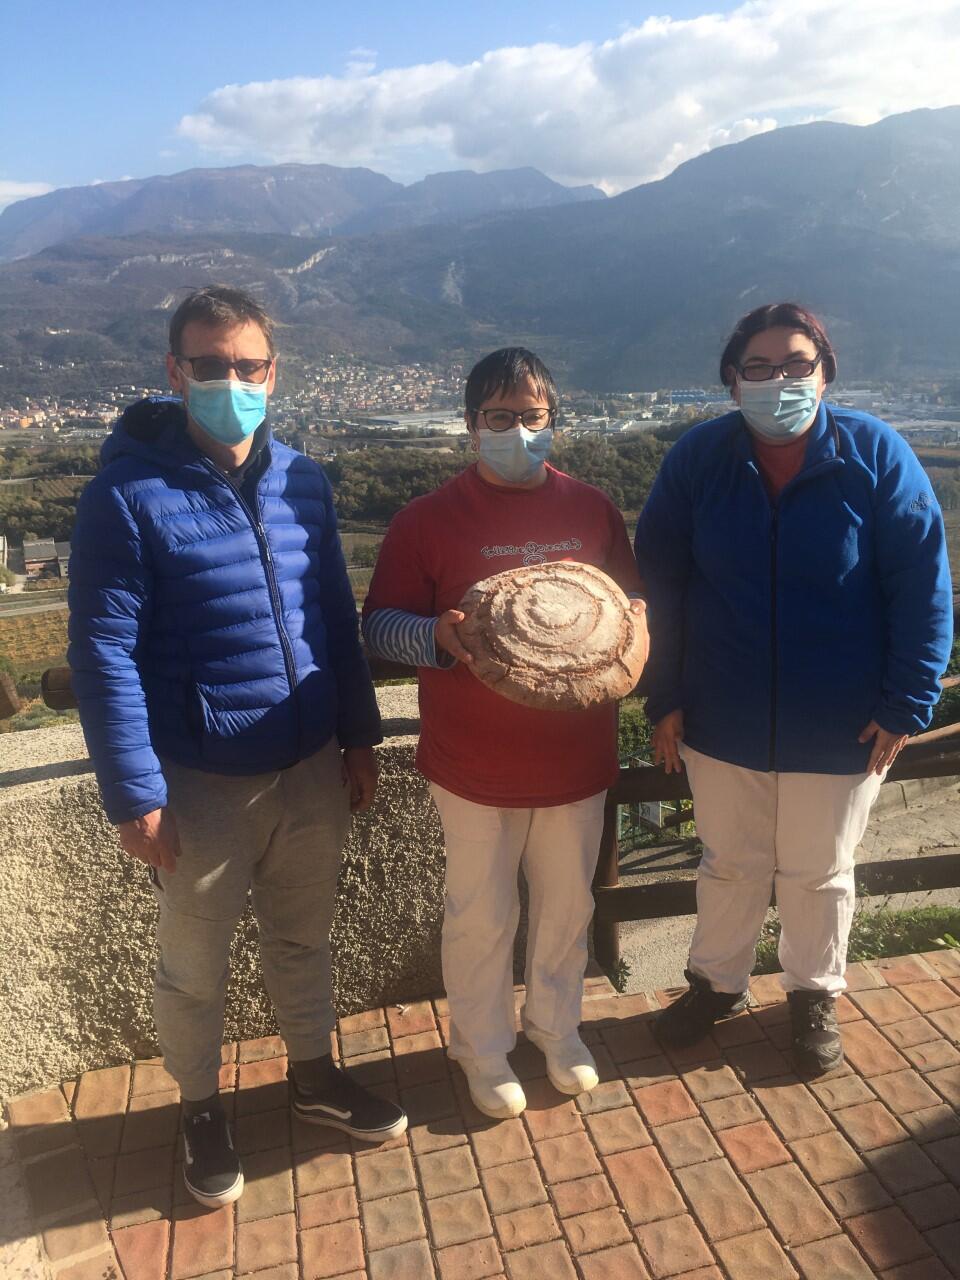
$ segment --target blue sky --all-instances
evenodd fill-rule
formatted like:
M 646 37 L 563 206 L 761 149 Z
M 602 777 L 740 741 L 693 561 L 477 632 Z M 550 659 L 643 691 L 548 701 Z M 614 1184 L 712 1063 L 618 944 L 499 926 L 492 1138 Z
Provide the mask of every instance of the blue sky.
M 955 69 L 960 63 L 955 0 L 916 0 L 908 12 L 892 0 L 762 0 L 720 7 L 684 0 L 651 7 L 612 0 L 454 4 L 428 0 L 358 4 L 238 0 L 228 5 L 54 0 L 34 0 L 4 32 L 0 104 L 0 204 L 22 191 L 173 171 L 198 165 L 291 160 L 370 165 L 407 182 L 438 168 L 535 165 L 562 182 L 599 182 L 610 191 L 657 177 L 698 151 L 780 125 L 821 118 L 867 123 L 893 111 L 960 101 Z

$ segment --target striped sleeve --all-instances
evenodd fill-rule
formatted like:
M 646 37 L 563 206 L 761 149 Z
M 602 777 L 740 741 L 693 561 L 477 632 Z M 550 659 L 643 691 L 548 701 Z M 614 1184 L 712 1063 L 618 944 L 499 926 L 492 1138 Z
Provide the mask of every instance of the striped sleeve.
M 455 659 L 444 651 L 438 655 L 435 644 L 436 618 L 423 616 L 396 608 L 374 609 L 362 619 L 363 635 L 368 648 L 373 655 L 389 660 L 419 667 L 448 668 L 455 665 Z

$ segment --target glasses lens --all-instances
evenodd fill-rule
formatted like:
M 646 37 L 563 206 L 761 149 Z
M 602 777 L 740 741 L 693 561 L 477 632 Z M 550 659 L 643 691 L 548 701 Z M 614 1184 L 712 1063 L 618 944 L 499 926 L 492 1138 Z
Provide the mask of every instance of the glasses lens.
M 268 373 L 271 361 L 262 359 L 242 359 L 235 362 L 233 366 L 241 380 L 258 383 L 264 381 Z
M 482 412 L 485 423 L 488 428 L 495 431 L 501 431 L 509 429 L 513 427 L 515 419 L 515 415 L 511 411 L 499 410 L 486 410 Z
M 521 418 L 523 426 L 529 428 L 541 428 L 546 424 L 549 419 L 550 413 L 549 409 L 531 409 L 522 413 Z
M 815 362 L 808 360 L 796 360 L 788 363 L 783 366 L 784 375 L 789 378 L 805 378 L 810 376 L 813 372 L 815 368 Z
M 741 374 L 744 379 L 748 381 L 765 381 L 771 379 L 776 371 L 776 366 L 768 364 L 755 364 L 746 366 L 741 369 Z
M 217 357 L 202 356 L 194 358 L 185 358 L 192 368 L 193 376 L 197 381 L 223 380 L 229 377 L 231 364 Z

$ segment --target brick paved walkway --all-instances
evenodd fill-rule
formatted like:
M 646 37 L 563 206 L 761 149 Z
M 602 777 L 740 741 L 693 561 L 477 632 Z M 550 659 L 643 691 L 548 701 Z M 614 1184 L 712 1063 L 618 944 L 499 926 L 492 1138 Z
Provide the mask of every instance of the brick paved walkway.
M 788 1074 L 786 1011 L 778 980 L 763 976 L 752 985 L 758 1006 L 724 1025 L 694 1050 L 663 1056 L 650 1030 L 652 1011 L 668 997 L 616 996 L 603 978 L 589 979 L 584 1026 L 603 1074 L 599 1089 L 572 1102 L 555 1093 L 543 1077 L 543 1056 L 524 1043 L 513 1059 L 530 1101 L 523 1118 L 493 1125 L 473 1110 L 456 1067 L 448 1069 L 442 1046 L 447 1022 L 444 1000 L 344 1018 L 338 1048 L 362 1080 L 402 1100 L 411 1117 L 410 1133 L 382 1149 L 365 1149 L 289 1117 L 281 1042 L 273 1038 L 225 1046 L 222 1087 L 246 1170 L 246 1193 L 235 1206 L 205 1211 L 188 1199 L 179 1174 L 178 1093 L 157 1061 L 87 1073 L 76 1084 L 13 1100 L 7 1109 L 47 1254 L 58 1280 L 222 1280 L 255 1272 L 259 1280 L 335 1277 L 339 1280 L 641 1280 L 671 1276 L 689 1280 L 861 1280 L 940 1280 L 960 1276 L 960 953 L 938 952 L 851 967 L 849 996 L 841 1000 L 848 1065 L 809 1087 Z

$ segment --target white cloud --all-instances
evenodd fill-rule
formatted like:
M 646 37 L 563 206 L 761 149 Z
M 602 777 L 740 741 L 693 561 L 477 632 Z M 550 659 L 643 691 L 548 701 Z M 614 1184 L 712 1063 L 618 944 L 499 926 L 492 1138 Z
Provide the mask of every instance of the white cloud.
M 232 85 L 217 89 L 178 124 L 181 135 L 217 156 L 369 166 L 411 176 L 428 155 L 432 168 L 464 166 L 485 169 L 532 165 L 565 183 L 595 182 L 610 192 L 661 176 L 698 153 L 784 124 L 820 119 L 868 124 L 894 112 L 959 103 L 960 36 L 956 0 L 842 0 L 806 0 L 750 0 L 731 12 L 681 20 L 655 17 L 604 42 L 564 46 L 554 43 L 495 49 L 469 65 L 441 62 L 375 71 L 371 50 L 353 50 L 345 75 Z
M 10 181 L 0 178 L 0 209 L 17 201 L 45 194 L 54 189 L 52 185 L 44 183 Z

